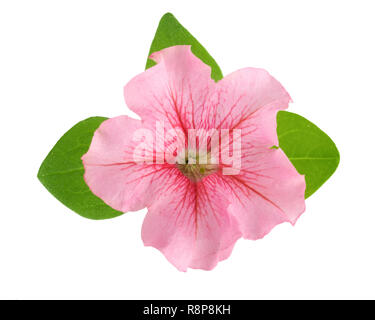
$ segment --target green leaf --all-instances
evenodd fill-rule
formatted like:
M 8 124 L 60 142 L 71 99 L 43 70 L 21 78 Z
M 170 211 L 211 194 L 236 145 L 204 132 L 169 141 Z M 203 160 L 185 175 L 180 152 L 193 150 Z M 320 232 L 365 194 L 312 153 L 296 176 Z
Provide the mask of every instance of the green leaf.
M 38 177 L 42 184 L 59 200 L 65 205 L 80 215 L 87 218 L 94 219 L 106 219 L 116 217 L 124 213 L 115 210 L 110 207 L 92 193 L 83 178 L 84 170 L 81 159 L 82 155 L 86 153 L 91 143 L 92 138 L 95 131 L 103 121 L 107 119 L 103 117 L 92 117 L 78 123 L 62 136 L 50 152 L 42 164 L 38 173 Z
M 279 146 L 284 151 L 299 173 L 305 175 L 306 184 L 305 199 L 310 196 L 335 172 L 340 160 L 339 152 L 331 138 L 315 125 L 303 117 L 294 113 L 283 111 L 279 111 L 277 117 L 277 132 L 279 140 Z
M 221 70 L 216 62 L 202 45 L 183 27 L 171 13 L 166 13 L 161 19 L 154 38 L 149 52 L 149 57 L 154 52 L 160 51 L 165 48 L 177 45 L 191 45 L 191 49 L 194 54 L 206 64 L 211 67 L 211 78 L 217 81 L 223 78 Z M 147 69 L 155 65 L 155 62 L 148 58 L 146 65 L 146 69 Z

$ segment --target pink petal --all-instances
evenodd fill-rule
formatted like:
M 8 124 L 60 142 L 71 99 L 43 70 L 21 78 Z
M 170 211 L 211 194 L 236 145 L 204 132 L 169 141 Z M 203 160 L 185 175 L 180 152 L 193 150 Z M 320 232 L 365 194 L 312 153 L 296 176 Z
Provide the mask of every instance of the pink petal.
M 157 65 L 149 69 L 132 79 L 124 88 L 124 94 L 126 102 L 129 108 L 138 114 L 148 125 L 159 121 L 164 121 L 167 128 L 173 128 L 180 127 L 186 134 L 188 129 L 196 126 L 194 115 L 202 113 L 196 110 L 202 107 L 208 96 L 213 89 L 214 83 L 210 76 L 211 72 L 210 67 L 206 65 L 191 52 L 190 46 L 174 46 L 154 53 L 149 57 L 157 62 Z
M 95 133 L 92 142 L 88 151 L 82 158 L 85 171 L 84 178 L 92 192 L 113 208 L 120 211 L 139 210 L 150 204 L 160 193 L 167 192 L 169 187 L 174 184 L 174 177 L 178 173 L 178 169 L 167 164 L 151 164 L 139 163 L 133 159 L 133 154 L 134 148 L 140 143 L 132 141 L 133 135 L 136 130 L 141 128 L 141 121 L 130 118 L 126 116 L 121 116 L 104 121 Z M 163 184 L 159 183 L 163 180 Z
M 224 195 L 215 190 L 216 180 L 215 174 L 195 184 L 182 176 L 173 193 L 169 193 L 151 206 L 143 224 L 142 237 L 145 245 L 154 247 L 160 250 L 172 264 L 182 271 L 186 271 L 188 267 L 209 270 L 215 267 L 219 261 L 225 259 L 229 256 L 236 241 L 240 236 L 236 220 L 228 214 L 226 209 L 229 204 Z
M 289 95 L 279 82 L 266 71 L 262 69 L 250 68 L 245 68 L 237 71 L 227 76 L 217 84 L 216 93 L 211 97 L 210 108 L 205 110 L 208 121 L 207 127 L 234 129 L 241 129 L 243 137 L 248 136 L 254 146 L 263 146 L 270 147 L 278 144 L 276 129 L 276 114 L 278 110 L 286 109 L 291 99 Z
M 224 182 L 221 186 L 226 192 L 231 194 L 231 204 L 228 209 L 229 211 L 237 220 L 244 237 L 255 240 L 264 237 L 275 226 L 280 223 L 285 222 L 295 223 L 298 218 L 305 210 L 304 191 L 305 193 L 305 177 L 299 174 L 281 149 L 254 149 L 243 157 L 241 172 L 239 175 L 227 176 L 222 176 Z

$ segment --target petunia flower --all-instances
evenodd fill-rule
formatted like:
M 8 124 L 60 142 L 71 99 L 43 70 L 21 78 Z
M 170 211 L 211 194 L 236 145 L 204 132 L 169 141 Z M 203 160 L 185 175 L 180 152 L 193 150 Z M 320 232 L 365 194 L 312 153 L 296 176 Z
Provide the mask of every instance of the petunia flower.
M 241 237 L 254 240 L 262 238 L 275 226 L 284 222 L 294 224 L 305 209 L 305 178 L 299 174 L 281 149 L 277 148 L 276 115 L 278 111 L 287 108 L 291 98 L 282 85 L 263 69 L 247 68 L 234 72 L 216 83 L 210 77 L 211 69 L 191 53 L 190 46 L 175 46 L 154 53 L 150 56 L 157 64 L 134 78 L 124 87 L 125 100 L 129 108 L 140 116 L 141 120 L 120 116 L 104 121 L 95 133 L 89 150 L 82 158 L 85 170 L 84 178 L 92 192 L 113 208 L 120 211 L 134 211 L 147 207 L 148 211 L 142 226 L 142 238 L 145 245 L 158 248 L 174 266 L 184 272 L 187 268 L 212 269 L 220 261 L 229 257 L 236 241 Z M 194 130 L 198 133 L 195 141 L 207 138 L 206 152 L 202 151 L 199 143 L 198 151 L 190 148 L 192 139 L 188 134 Z M 214 142 L 212 131 L 219 132 L 219 147 Z M 235 153 L 240 155 L 239 162 L 233 160 Z M 232 163 L 224 160 L 233 159 Z

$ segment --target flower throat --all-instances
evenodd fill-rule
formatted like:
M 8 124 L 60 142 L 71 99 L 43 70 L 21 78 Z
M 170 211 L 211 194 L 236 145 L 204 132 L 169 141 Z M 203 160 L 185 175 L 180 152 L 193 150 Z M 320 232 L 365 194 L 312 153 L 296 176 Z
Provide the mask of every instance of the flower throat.
M 197 152 L 191 152 L 185 151 L 183 157 L 178 157 L 177 168 L 188 178 L 193 182 L 197 182 L 209 175 L 216 172 L 218 170 L 218 166 L 214 160 L 210 153 L 204 153 L 204 154 Z

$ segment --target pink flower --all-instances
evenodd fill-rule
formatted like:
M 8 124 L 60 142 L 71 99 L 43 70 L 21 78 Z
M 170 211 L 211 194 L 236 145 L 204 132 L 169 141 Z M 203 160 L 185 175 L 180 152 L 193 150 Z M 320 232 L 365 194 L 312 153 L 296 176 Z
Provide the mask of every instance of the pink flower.
M 298 173 L 280 148 L 270 148 L 278 144 L 276 129 L 276 115 L 278 110 L 286 109 L 291 98 L 279 82 L 262 69 L 248 68 L 234 72 L 217 83 L 210 78 L 211 69 L 192 54 L 189 46 L 174 46 L 152 54 L 151 58 L 158 64 L 135 77 L 124 88 L 125 100 L 130 109 L 137 113 L 142 120 L 121 116 L 104 121 L 95 133 L 89 150 L 82 158 L 85 169 L 85 180 L 92 192 L 113 208 L 123 212 L 149 208 L 142 229 L 142 238 L 146 246 L 152 246 L 160 250 L 171 263 L 180 270 L 186 271 L 188 267 L 210 270 L 220 261 L 228 258 L 236 241 L 241 237 L 254 240 L 262 238 L 276 225 L 286 221 L 294 224 L 305 208 L 304 196 L 305 186 L 304 177 Z M 208 163 L 200 163 L 200 155 L 191 155 L 187 142 L 190 129 L 221 130 L 220 141 L 232 146 L 229 156 L 240 150 L 240 163 L 225 164 L 221 148 L 215 159 L 213 138 L 209 139 L 207 153 Z M 183 134 L 180 138 L 166 136 L 165 141 L 160 141 L 156 127 L 161 123 L 165 126 L 161 130 L 164 134 L 174 129 Z M 148 161 L 137 161 L 137 153 L 146 157 Z M 156 148 L 157 143 L 166 149 L 165 154 Z M 197 159 L 196 164 L 185 163 L 192 158 Z M 141 132 L 151 132 L 150 136 L 143 136 Z M 240 148 L 232 147 L 240 141 Z M 141 143 L 144 152 L 138 152 Z M 234 171 L 225 173 L 226 168 Z M 199 137 L 207 138 L 201 132 Z

